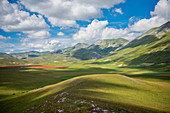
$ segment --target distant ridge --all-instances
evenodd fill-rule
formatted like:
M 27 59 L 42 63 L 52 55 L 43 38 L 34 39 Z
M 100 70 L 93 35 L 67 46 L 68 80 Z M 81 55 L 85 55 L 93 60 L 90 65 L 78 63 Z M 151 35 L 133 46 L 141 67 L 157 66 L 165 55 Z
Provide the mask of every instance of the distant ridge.
M 104 63 L 120 63 L 133 65 L 135 64 L 150 63 L 154 64 L 165 63 L 170 63 L 170 25 L 170 21 L 166 23 L 159 27 L 155 28 L 152 29 L 135 39 L 131 41 L 117 50 L 108 55 L 108 56 L 98 60 L 97 62 Z

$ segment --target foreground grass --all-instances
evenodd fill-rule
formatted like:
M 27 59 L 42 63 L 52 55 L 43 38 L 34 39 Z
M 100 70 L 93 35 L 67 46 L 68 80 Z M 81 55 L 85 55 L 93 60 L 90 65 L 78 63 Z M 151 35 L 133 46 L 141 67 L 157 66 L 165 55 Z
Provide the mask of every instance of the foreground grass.
M 66 91 L 74 97 L 79 98 L 85 99 L 90 101 L 95 100 L 98 104 L 103 103 L 107 103 L 113 108 L 120 107 L 126 110 L 141 112 L 149 111 L 154 112 L 170 112 L 170 95 L 169 97 L 170 89 L 169 91 L 170 84 L 167 78 L 168 72 L 158 72 L 158 70 L 148 70 L 144 68 L 123 68 L 113 67 L 108 65 L 95 67 L 97 65 L 79 65 L 77 66 L 73 66 L 67 69 L 63 69 L 39 68 L 1 68 L 0 75 L 1 79 L 0 92 L 0 103 L 1 107 L 0 112 L 4 113 L 8 112 L 15 113 L 21 112 L 26 109 L 42 101 L 47 99 L 52 96 L 62 92 Z M 152 79 L 148 80 L 147 76 L 143 76 L 147 73 Z M 163 79 L 156 76 L 163 75 Z M 43 109 L 48 111 L 49 111 L 49 107 Z M 42 109 L 40 109 L 35 112 L 40 112 Z M 15 95 L 11 94 L 15 93 Z

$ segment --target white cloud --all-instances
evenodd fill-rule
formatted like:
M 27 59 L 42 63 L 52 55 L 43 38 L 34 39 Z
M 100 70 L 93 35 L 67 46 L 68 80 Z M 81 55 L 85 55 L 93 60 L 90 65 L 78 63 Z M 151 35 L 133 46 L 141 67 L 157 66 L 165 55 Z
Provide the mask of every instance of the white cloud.
M 57 33 L 58 36 L 64 36 L 64 33 L 62 32 Z
M 16 50 L 12 49 L 9 51 L 12 52 Z
M 109 28 L 105 26 L 109 23 L 106 20 L 106 22 L 103 26 L 99 24 L 104 22 L 105 21 L 101 21 L 95 20 L 85 28 L 80 28 L 80 29 L 77 33 L 73 35 L 73 39 L 74 39 L 78 42 L 92 43 L 98 40 L 105 39 L 124 38 L 130 40 L 131 40 L 137 37 L 143 33 L 143 32 L 155 27 L 157 27 L 161 25 L 170 20 L 170 1 L 168 0 L 160 0 L 155 7 L 155 10 L 152 12 L 150 12 L 152 16 L 150 19 L 141 19 L 141 20 L 135 17 L 131 17 L 129 20 L 129 27 L 122 29 Z M 115 9 L 115 12 L 117 12 L 121 14 L 123 14 L 120 8 L 119 9 Z M 97 24 L 99 25 L 96 25 Z
M 103 30 L 101 39 L 112 39 L 123 38 L 129 40 L 131 40 L 141 35 L 143 33 L 139 32 L 135 32 L 130 30 L 129 28 L 121 29 L 109 28 L 107 27 Z
M 23 43 L 21 44 L 19 49 L 23 51 L 23 50 L 26 51 L 37 51 L 41 52 L 46 51 L 53 51 L 59 49 L 63 49 L 64 47 L 68 47 L 72 46 L 72 45 L 74 42 L 75 41 L 70 38 L 56 38 L 58 39 L 54 38 L 44 39 L 39 40 L 37 39 L 32 39 L 28 38 L 24 40 L 22 40 Z
M 134 25 L 130 26 L 131 30 L 136 31 L 146 31 L 152 28 L 157 27 L 165 23 L 170 20 L 170 0 L 160 0 L 155 7 L 155 9 L 152 13 L 152 11 L 150 12 L 152 16 L 150 19 L 142 19 L 137 22 L 134 23 Z
M 120 29 L 110 28 L 106 27 L 102 32 L 102 37 L 100 38 L 105 39 L 109 39 L 118 38 L 122 38 L 122 36 L 127 35 L 128 31 L 129 33 L 128 29 Z
M 115 8 L 115 10 L 114 11 L 122 15 L 123 13 L 121 8 Z
M 170 20 L 170 0 L 160 0 L 155 7 L 155 10 L 152 12 L 151 10 L 151 15 L 154 16 L 154 15 L 160 17 L 158 18 L 163 18 L 167 20 Z
M 130 27 L 131 30 L 134 31 L 146 31 L 152 28 L 157 27 L 165 23 L 167 21 L 163 18 L 160 18 L 156 16 L 153 17 L 149 19 L 142 19 L 135 23 L 131 26 Z
M 78 32 L 73 35 L 73 39 L 78 43 L 78 42 L 83 43 L 91 44 L 99 40 L 108 39 L 124 38 L 130 40 L 134 39 L 135 38 L 140 35 L 142 34 L 138 32 L 134 32 L 132 31 L 128 28 L 122 29 L 118 29 L 106 27 L 108 24 L 108 22 L 106 21 L 93 20 L 91 24 L 89 24 L 86 28 L 82 27 Z
M 74 20 L 60 19 L 52 17 L 49 17 L 48 19 L 51 23 L 54 28 L 54 26 L 58 26 L 62 27 L 60 26 L 64 27 L 69 26 L 69 27 L 76 26 L 74 27 L 79 26 L 75 23 L 77 22 Z
M 16 35 L 21 36 L 22 34 L 21 33 L 17 33 Z
M 45 21 L 41 15 L 36 15 L 38 16 L 34 15 L 36 14 L 30 15 L 30 13 L 25 11 L 20 10 L 19 6 L 18 5 L 14 3 L 12 4 L 10 3 L 6 0 L 1 0 L 0 3 L 0 28 L 7 32 L 21 32 L 29 34 L 27 35 L 32 35 L 31 33 L 39 32 L 40 31 L 44 31 L 48 32 L 49 28 Z
M 73 39 L 77 41 L 77 42 L 86 43 L 93 43 L 102 38 L 101 37 L 102 34 L 101 34 L 106 25 L 108 25 L 108 21 L 99 21 L 95 19 L 96 20 L 93 20 L 91 24 L 89 24 L 86 28 L 82 27 L 80 29 L 77 33 L 73 35 Z
M 60 43 L 58 40 L 54 39 L 44 39 L 40 40 L 35 39 L 31 39 L 27 40 L 23 40 L 23 42 L 21 46 L 23 47 L 19 49 L 26 50 L 26 51 L 29 50 L 30 51 L 31 50 L 43 52 L 44 51 L 49 51 L 58 49 L 58 47 Z
M 76 21 L 77 20 L 88 20 L 92 18 L 101 17 L 102 15 L 101 7 L 102 8 L 110 8 L 117 4 L 123 3 L 126 0 L 106 0 L 108 1 L 100 0 L 56 0 L 42 0 L 41 2 L 38 0 L 22 0 L 21 3 L 28 9 L 33 12 L 37 12 L 46 16 L 51 24 L 54 26 L 77 26 Z
M 9 36 L 7 37 L 0 35 L 0 39 L 11 39 L 11 37 Z
M 51 36 L 49 32 L 47 31 L 33 31 L 29 32 L 24 32 L 28 34 L 27 37 L 33 39 L 42 39 L 47 38 Z
M 143 32 L 137 32 L 129 31 L 127 34 L 121 37 L 122 38 L 129 40 L 133 40 L 133 39 L 138 37 L 139 36 L 143 34 Z

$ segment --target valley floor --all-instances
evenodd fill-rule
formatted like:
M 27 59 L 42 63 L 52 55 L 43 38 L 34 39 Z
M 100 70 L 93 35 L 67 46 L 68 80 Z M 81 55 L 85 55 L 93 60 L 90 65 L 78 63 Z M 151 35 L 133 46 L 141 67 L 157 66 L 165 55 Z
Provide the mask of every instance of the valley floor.
M 39 113 L 72 112 L 85 112 L 83 113 L 92 112 L 117 112 L 136 112 L 140 113 L 149 112 L 170 112 L 170 76 L 169 65 L 158 66 L 128 67 L 115 67 L 111 64 L 105 65 L 83 64 L 77 65 L 71 65 L 64 69 L 60 68 L 46 67 L 0 67 L 0 107 L 1 105 L 0 113 L 10 113 L 29 112 Z

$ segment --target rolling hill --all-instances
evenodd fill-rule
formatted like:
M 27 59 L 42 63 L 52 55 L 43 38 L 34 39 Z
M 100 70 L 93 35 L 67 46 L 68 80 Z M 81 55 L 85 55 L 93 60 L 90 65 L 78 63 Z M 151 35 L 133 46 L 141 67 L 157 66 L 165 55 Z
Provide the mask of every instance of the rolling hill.
M 120 38 L 116 39 L 112 39 L 100 40 L 93 44 L 85 48 L 82 48 L 77 50 L 73 52 L 72 56 L 79 59 L 84 60 L 96 59 L 101 58 L 106 55 L 110 53 L 110 52 L 115 50 L 120 47 L 124 44 L 128 42 L 128 40 Z
M 116 74 L 115 68 L 106 69 L 100 68 L 91 68 L 79 69 L 81 68 L 71 68 L 63 70 L 49 69 L 54 72 L 48 73 L 43 72 L 49 70 L 48 68 L 17 68 L 15 69 L 1 68 L 1 84 L 7 87 L 1 87 L 1 92 L 0 93 L 3 97 L 3 99 L 1 95 L 0 101 L 0 105 L 3 107 L 0 110 L 3 113 L 16 113 L 24 111 L 26 113 L 34 112 L 35 113 L 40 113 L 45 112 L 49 113 L 54 112 L 58 112 L 58 110 L 64 110 L 64 112 L 84 112 L 82 113 L 91 112 L 102 112 L 105 110 L 110 113 L 111 112 L 119 112 L 117 113 L 126 112 L 126 113 L 133 112 L 143 113 L 146 112 L 150 113 L 163 112 L 170 112 L 169 105 L 170 105 L 169 88 L 170 84 L 165 80 L 159 81 L 148 81 L 144 79 L 140 79 L 126 76 L 123 74 Z M 136 70 L 132 69 L 131 71 L 139 73 L 139 69 Z M 5 84 L 7 80 L 12 84 Z M 129 73 L 132 77 L 136 75 Z M 4 77 L 9 75 L 10 79 Z M 9 74 L 12 70 L 13 74 Z M 130 71 L 128 68 L 124 69 Z M 19 77 L 21 79 L 15 79 Z M 12 94 L 15 92 L 15 95 Z M 113 72 L 115 73 L 108 73 Z
M 108 55 L 96 61 L 96 63 L 110 63 L 130 65 L 134 65 L 148 63 L 148 65 L 151 64 L 170 63 L 170 26 L 170 22 L 168 22 L 163 25 L 159 27 L 152 29 L 135 39 L 131 41 L 122 47 Z
M 6 53 L 0 53 L 0 57 L 1 59 L 8 58 L 12 58 L 12 56 Z
M 74 51 L 79 49 L 88 47 L 90 45 L 83 43 L 78 43 L 72 47 L 68 47 L 68 48 L 61 49 L 54 51 L 54 53 L 58 53 L 67 54 L 69 55 Z
M 170 89 L 170 76 L 169 65 L 170 61 L 169 57 L 170 53 L 170 22 L 169 22 L 159 27 L 152 29 L 135 39 L 129 42 L 124 39 L 112 39 L 99 41 L 91 45 L 82 44 L 78 44 L 60 53 L 49 52 L 43 53 L 31 52 L 31 54 L 37 54 L 40 56 L 27 59 L 22 59 L 10 58 L 0 59 L 1 65 L 5 65 L 7 63 L 10 65 L 21 65 L 30 63 L 34 65 L 39 64 L 46 65 L 41 67 L 0 67 L 0 113 L 17 113 L 21 112 L 28 113 L 32 112 L 35 113 L 72 112 L 77 113 L 84 112 L 82 113 L 93 112 L 105 113 L 116 112 L 120 113 L 124 112 L 127 113 L 132 112 L 143 113 L 170 112 Z M 63 66 L 67 68 L 60 69 L 55 66 Z M 70 57 L 75 54 L 80 56 Z M 20 56 L 20 52 L 16 54 Z M 76 59 L 76 57 L 84 61 Z M 5 56 L 7 54 L 1 54 Z M 94 59 L 92 60 L 86 60 L 88 59 Z

